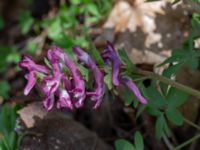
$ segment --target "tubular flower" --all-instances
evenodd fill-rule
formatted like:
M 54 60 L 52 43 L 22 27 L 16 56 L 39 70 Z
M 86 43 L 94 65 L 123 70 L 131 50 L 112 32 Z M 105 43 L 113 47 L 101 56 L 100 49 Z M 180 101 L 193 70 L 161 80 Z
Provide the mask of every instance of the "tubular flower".
M 73 51 L 76 55 L 79 61 L 85 65 L 86 67 L 90 69 L 92 73 L 95 80 L 94 81 L 94 91 L 88 92 L 87 91 L 87 95 L 91 97 L 91 99 L 94 103 L 93 108 L 96 108 L 101 104 L 104 93 L 104 89 L 103 74 L 92 59 L 84 50 L 77 46 L 74 46 L 73 49 Z
M 106 49 L 103 51 L 102 56 L 104 59 L 104 60 L 108 61 L 108 60 L 112 62 L 112 81 L 113 85 L 118 86 L 120 84 L 122 84 L 126 86 L 138 99 L 142 104 L 146 104 L 147 102 L 147 101 L 141 94 L 138 88 L 135 84 L 130 78 L 126 77 L 120 77 L 119 72 L 120 72 L 120 68 L 122 64 L 113 46 L 110 42 L 107 42 Z
M 125 85 L 131 92 L 133 92 L 136 97 L 142 104 L 146 104 L 147 102 L 147 100 L 142 96 L 140 91 L 136 85 L 130 78 L 123 76 L 120 80 L 121 84 Z
M 43 84 L 43 91 L 46 95 L 46 98 L 44 102 L 44 105 L 48 111 L 49 109 L 48 107 L 50 106 L 50 110 L 52 105 L 47 105 L 45 104 L 49 104 L 54 103 L 54 97 L 57 96 L 58 100 L 57 99 L 56 104 L 57 108 L 60 108 L 65 107 L 70 109 L 74 108 L 73 107 L 70 96 L 67 90 L 69 90 L 71 85 L 69 84 L 71 84 L 69 80 L 67 78 L 62 72 L 62 64 L 60 61 L 59 56 L 58 58 L 55 54 L 55 50 L 53 49 L 49 49 L 47 55 L 48 58 L 52 66 L 53 74 L 53 76 L 49 76 L 45 78 L 44 77 L 43 83 L 47 83 L 45 84 Z M 64 86 L 64 88 L 61 87 L 61 80 L 63 80 Z M 48 103 L 48 101 L 51 101 L 51 103 Z
M 46 67 L 41 65 L 37 65 L 32 59 L 30 56 L 26 55 L 25 54 L 19 64 L 19 66 L 27 72 L 25 75 L 25 77 L 27 80 L 28 81 L 26 86 L 24 90 L 24 95 L 28 95 L 30 91 L 34 86 L 36 82 L 37 78 L 37 73 L 40 73 L 47 74 L 49 71 Z
M 53 94 L 51 95 L 46 96 L 43 102 L 43 105 L 46 110 L 49 111 L 53 108 L 55 99 L 54 95 Z
M 43 103 L 44 106 L 47 111 L 51 110 L 55 103 L 57 108 L 67 108 L 71 109 L 75 108 L 79 108 L 83 106 L 86 96 L 90 97 L 93 104 L 93 108 L 95 109 L 100 106 L 103 98 L 104 92 L 104 75 L 90 56 L 90 55 L 78 46 L 73 46 L 73 52 L 77 57 L 78 61 L 88 68 L 91 72 L 94 78 L 93 82 L 94 87 L 92 91 L 86 91 L 85 85 L 85 81 L 82 76 L 76 65 L 70 58 L 61 48 L 57 47 L 53 47 L 48 50 L 47 55 L 51 67 L 47 68 L 46 66 L 36 64 L 30 56 L 24 56 L 20 62 L 19 65 L 22 69 L 26 71 L 25 77 L 28 81 L 26 86 L 24 90 L 24 94 L 27 95 L 37 82 L 35 81 L 39 81 L 41 89 L 45 96 Z M 112 81 L 113 85 L 117 86 L 120 84 L 124 85 L 132 91 L 141 103 L 146 104 L 147 102 L 145 98 L 141 94 L 139 90 L 133 81 L 127 77 L 119 75 L 120 71 L 120 68 L 122 64 L 114 48 L 111 43 L 107 42 L 106 49 L 103 51 L 102 56 L 105 61 L 112 63 Z M 66 75 L 63 67 L 67 67 L 70 73 Z M 41 80 L 36 80 L 40 77 Z
M 102 52 L 102 56 L 106 61 L 108 60 L 112 62 L 112 81 L 113 85 L 118 86 L 120 82 L 119 81 L 119 74 L 120 68 L 122 64 L 116 52 L 116 51 L 111 43 L 107 41 L 106 49 Z
M 57 92 L 58 99 L 57 102 L 57 107 L 58 109 L 64 107 L 66 107 L 70 109 L 73 109 L 73 105 L 69 94 L 67 90 L 65 89 L 60 88 Z
M 45 66 L 36 64 L 33 60 L 31 56 L 25 55 L 24 56 L 23 54 L 22 59 L 19 63 L 19 66 L 23 69 L 27 70 L 28 71 L 36 71 L 42 73 L 47 74 L 49 71 Z
M 24 91 L 24 95 L 28 95 L 29 94 L 31 90 L 34 86 L 36 83 L 37 78 L 35 72 L 34 71 L 30 71 L 29 73 L 25 75 L 25 77 L 27 80 L 28 81 L 25 87 Z
M 48 110 L 49 110 L 53 107 L 54 101 L 54 93 L 58 90 L 60 83 L 61 75 L 59 74 L 55 74 L 55 76 L 48 76 L 44 77 L 41 83 L 41 87 L 43 92 L 45 95 L 45 99 L 43 103 L 45 108 Z
M 64 63 L 71 73 L 73 81 L 72 86 L 72 90 L 69 92 L 73 94 L 73 100 L 75 100 L 74 104 L 76 108 L 79 108 L 83 106 L 83 103 L 86 96 L 85 91 L 85 82 L 82 77 L 79 71 L 74 62 L 70 59 L 68 55 L 66 55 L 62 49 L 58 47 L 53 47 L 50 54 L 49 58 L 54 60 L 57 61 L 61 62 L 61 64 Z
M 53 52 L 50 48 L 47 53 L 47 56 L 52 66 L 52 71 L 53 75 L 51 75 L 51 74 L 44 77 L 41 83 L 41 87 L 43 91 L 44 95 L 45 93 L 45 98 L 43 102 L 44 107 L 49 111 L 53 106 L 54 104 L 55 94 L 59 89 L 60 84 L 62 76 L 63 75 L 60 69 L 58 60 L 54 57 Z M 58 104 L 58 101 L 57 102 Z

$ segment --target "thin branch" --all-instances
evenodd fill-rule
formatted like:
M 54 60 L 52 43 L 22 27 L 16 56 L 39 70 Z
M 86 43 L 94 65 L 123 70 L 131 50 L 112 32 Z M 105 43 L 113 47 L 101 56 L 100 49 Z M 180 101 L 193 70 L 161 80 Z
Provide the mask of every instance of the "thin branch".
M 171 86 L 176 88 L 187 93 L 196 97 L 200 99 L 200 91 L 194 89 L 190 87 L 183 85 L 172 80 L 163 76 L 157 74 L 149 71 L 146 71 L 138 69 L 137 68 L 136 73 L 137 73 L 141 75 L 145 76 L 151 79 L 155 79 L 167 84 L 171 85 Z
M 174 149 L 174 147 L 170 141 L 169 140 L 168 138 L 164 133 L 163 138 L 164 142 L 168 148 L 170 150 Z
M 186 141 L 174 148 L 173 150 L 179 150 L 191 143 L 196 140 L 200 138 L 200 134 L 197 135 Z
M 191 126 L 197 129 L 198 130 L 200 130 L 200 126 L 185 118 L 184 117 L 184 121 Z

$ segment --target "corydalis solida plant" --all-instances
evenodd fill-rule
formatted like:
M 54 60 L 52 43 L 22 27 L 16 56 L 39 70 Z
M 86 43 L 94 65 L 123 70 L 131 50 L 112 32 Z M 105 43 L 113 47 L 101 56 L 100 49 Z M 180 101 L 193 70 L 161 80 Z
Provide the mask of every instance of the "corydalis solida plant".
M 86 82 L 80 72 L 75 63 L 70 58 L 61 48 L 57 47 L 53 47 L 48 50 L 47 55 L 51 67 L 48 67 L 41 65 L 36 64 L 30 56 L 24 55 L 22 59 L 19 64 L 22 69 L 26 71 L 25 77 L 27 80 L 27 84 L 24 90 L 24 94 L 27 95 L 34 86 L 38 78 L 41 78 L 41 82 L 39 84 L 45 96 L 43 103 L 44 106 L 49 112 L 56 103 L 57 108 L 61 108 L 63 107 L 71 109 L 75 108 L 79 108 L 83 106 L 86 98 L 90 98 L 93 103 L 93 108 L 95 109 L 100 106 L 102 101 L 105 90 L 104 79 L 103 81 L 104 76 L 103 72 L 99 68 L 98 66 L 88 53 L 87 53 L 81 48 L 77 46 L 72 47 L 73 52 L 76 56 L 79 62 L 89 69 L 94 79 L 93 87 L 94 87 L 92 91 L 88 91 L 86 88 Z M 122 64 L 114 48 L 110 42 L 107 42 L 106 48 L 102 53 L 102 58 L 106 61 L 112 63 L 112 82 L 114 86 L 118 86 L 121 84 L 125 85 L 138 99 L 142 104 L 146 104 L 147 102 L 145 98 L 141 94 L 139 90 L 133 81 L 129 77 L 120 75 L 120 68 Z M 69 68 L 68 69 L 70 74 L 65 74 L 65 67 Z

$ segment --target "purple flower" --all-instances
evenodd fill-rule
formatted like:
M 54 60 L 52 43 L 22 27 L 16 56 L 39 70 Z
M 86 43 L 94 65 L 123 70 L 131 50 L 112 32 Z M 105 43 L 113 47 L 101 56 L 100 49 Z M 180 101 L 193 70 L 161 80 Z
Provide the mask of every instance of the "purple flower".
M 24 90 L 24 95 L 28 95 L 30 91 L 33 87 L 35 85 L 37 78 L 37 73 L 47 74 L 49 71 L 45 66 L 39 65 L 34 62 L 30 56 L 24 55 L 22 59 L 19 63 L 19 66 L 24 70 L 27 72 L 25 76 L 25 77 L 27 80 L 28 81 L 26 86 Z
M 72 87 L 72 83 L 71 85 L 72 80 L 71 82 L 63 73 L 62 80 L 64 84 L 64 88 L 68 90 L 69 91 L 71 91 Z
M 146 104 L 147 102 L 147 100 L 142 96 L 140 91 L 136 85 L 130 78 L 122 76 L 120 80 L 121 84 L 123 84 L 132 92 L 133 92 L 136 97 L 142 104 Z
M 29 71 L 35 71 L 46 74 L 50 71 L 45 67 L 46 66 L 36 64 L 33 60 L 31 56 L 25 55 L 24 56 L 23 54 L 22 59 L 19 63 L 19 66 L 23 69 Z
M 147 103 L 146 99 L 142 96 L 139 90 L 133 81 L 127 77 L 121 77 L 120 79 L 119 71 L 120 73 L 120 68 L 122 64 L 113 46 L 110 42 L 107 42 L 106 49 L 103 51 L 102 56 L 106 61 L 108 60 L 112 62 L 112 81 L 113 85 L 118 86 L 119 84 L 123 84 L 128 87 L 130 91 L 134 93 L 134 94 L 138 99 L 141 103 L 145 104 Z
M 86 96 L 85 89 L 85 82 L 82 77 L 78 69 L 74 63 L 67 54 L 65 54 L 63 50 L 61 48 L 57 47 L 53 47 L 50 51 L 49 55 L 49 59 L 52 59 L 53 61 L 60 62 L 60 66 L 62 66 L 62 63 L 64 63 L 71 73 L 73 81 L 71 85 L 72 87 L 72 91 L 71 89 L 70 93 L 73 93 L 73 100 L 75 100 L 74 104 L 76 108 L 79 108 L 83 106 L 83 103 Z
M 54 103 L 55 99 L 54 95 L 53 94 L 51 95 L 46 96 L 43 102 L 43 105 L 46 110 L 49 111 L 53 108 Z
M 58 91 L 63 74 L 60 69 L 58 60 L 54 57 L 53 53 L 54 54 L 52 49 L 51 49 L 47 51 L 47 56 L 52 66 L 52 75 L 50 74 L 45 76 L 42 81 L 41 83 L 41 87 L 44 94 L 45 94 L 45 98 L 43 104 L 45 108 L 49 111 L 53 106 L 54 105 L 55 93 Z
M 28 81 L 25 87 L 24 91 L 24 95 L 28 95 L 30 91 L 34 86 L 36 83 L 37 78 L 35 72 L 33 71 L 31 71 L 25 75 L 25 77 L 27 80 Z
M 64 107 L 71 109 L 73 109 L 73 104 L 71 100 L 70 96 L 66 89 L 62 89 L 60 88 L 57 93 L 58 98 L 57 103 L 57 107 L 58 109 Z
M 102 52 L 102 56 L 106 61 L 108 60 L 112 62 L 112 81 L 113 85 L 118 86 L 120 82 L 119 81 L 119 74 L 120 68 L 122 64 L 116 52 L 116 51 L 111 43 L 107 41 L 106 49 Z
M 88 92 L 87 93 L 88 96 L 91 96 L 91 99 L 94 103 L 93 109 L 94 107 L 94 109 L 98 107 L 101 104 L 104 93 L 104 89 L 103 74 L 92 59 L 84 50 L 77 46 L 75 46 L 73 47 L 73 51 L 77 56 L 78 60 L 82 63 L 88 68 L 90 69 L 93 75 L 94 79 L 94 91 Z
M 43 103 L 45 108 L 49 111 L 53 106 L 55 97 L 55 93 L 58 89 L 60 85 L 60 82 L 62 74 L 56 74 L 52 76 L 48 75 L 50 76 L 45 76 L 42 81 L 41 83 L 41 87 L 44 94 L 45 94 L 45 98 Z
M 45 95 L 50 95 L 56 92 L 60 84 L 61 75 L 57 74 L 57 76 L 55 75 L 56 76 L 52 76 L 48 75 L 50 76 L 45 76 L 42 81 L 41 83 L 41 87 L 44 94 L 45 92 Z
M 93 76 L 94 80 L 94 87 L 92 91 L 86 91 L 85 86 L 85 82 L 82 76 L 75 63 L 71 59 L 61 48 L 57 47 L 53 47 L 48 50 L 47 55 L 48 60 L 51 65 L 50 70 L 46 67 L 35 63 L 30 56 L 24 56 L 19 65 L 22 69 L 26 71 L 25 77 L 28 81 L 26 86 L 24 90 L 24 94 L 27 95 L 36 83 L 37 79 L 40 77 L 40 83 L 41 89 L 45 95 L 44 99 L 43 104 L 47 111 L 51 110 L 55 103 L 58 109 L 63 107 L 71 109 L 75 108 L 79 108 L 83 106 L 86 96 L 90 97 L 93 103 L 93 108 L 96 109 L 101 103 L 103 98 L 104 92 L 104 80 L 103 82 L 104 75 L 90 56 L 90 55 L 78 46 L 74 46 L 73 49 L 74 54 L 77 56 L 78 61 L 88 68 L 91 72 Z M 109 61 L 112 65 L 112 81 L 113 85 L 118 86 L 119 84 L 123 84 L 129 88 L 129 90 L 133 92 L 140 102 L 144 104 L 147 103 L 146 99 L 142 96 L 139 90 L 133 81 L 127 77 L 120 77 L 120 68 L 122 64 L 116 52 L 111 43 L 107 42 L 107 46 L 102 55 L 105 61 Z M 69 74 L 64 74 L 65 68 L 63 67 L 67 67 Z

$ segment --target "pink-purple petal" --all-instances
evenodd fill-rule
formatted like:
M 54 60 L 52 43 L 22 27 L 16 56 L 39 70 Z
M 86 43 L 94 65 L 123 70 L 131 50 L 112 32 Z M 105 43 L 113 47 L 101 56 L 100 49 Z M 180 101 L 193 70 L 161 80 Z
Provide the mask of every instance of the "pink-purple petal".
M 30 91 L 34 86 L 36 82 L 37 79 L 36 78 L 35 72 L 34 71 L 30 71 L 32 72 L 28 72 L 30 73 L 25 75 L 27 80 L 27 84 L 24 90 L 24 95 L 28 95 Z
M 73 49 L 73 51 L 76 55 L 79 61 L 85 65 L 86 67 L 90 69 L 93 75 L 94 79 L 94 90 L 91 92 L 87 92 L 87 95 L 91 96 L 91 99 L 94 103 L 94 107 L 92 108 L 97 108 L 100 104 L 102 100 L 104 93 L 104 89 L 103 74 L 97 66 L 95 62 L 92 59 L 84 50 L 77 46 L 74 46 Z
M 55 99 L 54 100 L 54 95 L 47 95 L 44 100 L 43 103 L 44 108 L 48 111 L 49 111 L 53 108 Z
M 85 82 L 82 77 L 77 67 L 76 68 L 76 64 L 72 61 L 68 55 L 64 53 L 64 52 L 61 48 L 57 47 L 53 47 L 52 50 L 54 55 L 50 57 L 54 57 L 54 59 L 62 61 L 69 70 L 71 73 L 73 80 L 73 85 L 72 83 L 73 89 L 72 88 L 73 98 L 76 102 L 75 106 L 78 108 L 83 106 L 83 102 L 86 96 L 85 91 Z
M 147 102 L 147 101 L 142 95 L 140 91 L 136 85 L 130 78 L 122 76 L 120 80 L 121 84 L 125 85 L 136 97 L 142 104 L 146 104 Z
M 108 60 L 112 62 L 112 81 L 113 85 L 118 86 L 120 84 L 119 80 L 119 76 L 120 68 L 122 64 L 116 52 L 116 51 L 113 46 L 110 42 L 109 43 L 108 41 L 105 49 L 102 53 L 102 56 L 105 61 L 109 61 Z
M 34 70 L 35 71 L 46 74 L 49 72 L 48 68 L 42 65 L 39 65 L 34 62 L 31 56 L 25 55 L 23 55 L 23 57 L 21 61 L 19 62 L 19 66 L 23 69 L 25 70 L 32 71 Z
M 58 109 L 64 107 L 71 109 L 73 109 L 73 105 L 69 94 L 67 91 L 68 90 L 62 89 L 61 88 L 58 92 L 58 99 L 56 103 L 57 103 L 57 107 Z

